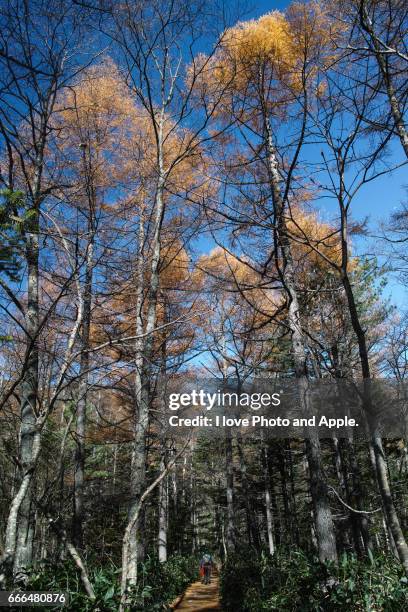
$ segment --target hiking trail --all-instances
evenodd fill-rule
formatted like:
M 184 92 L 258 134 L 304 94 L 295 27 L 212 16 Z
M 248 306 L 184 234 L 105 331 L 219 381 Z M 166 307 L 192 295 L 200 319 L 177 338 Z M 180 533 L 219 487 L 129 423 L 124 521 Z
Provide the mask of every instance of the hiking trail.
M 183 595 L 172 605 L 172 609 L 178 612 L 204 612 L 217 611 L 222 612 L 220 603 L 219 586 L 219 575 L 217 570 L 215 569 L 212 574 L 211 583 L 207 585 L 202 584 L 201 581 L 197 581 L 189 585 Z

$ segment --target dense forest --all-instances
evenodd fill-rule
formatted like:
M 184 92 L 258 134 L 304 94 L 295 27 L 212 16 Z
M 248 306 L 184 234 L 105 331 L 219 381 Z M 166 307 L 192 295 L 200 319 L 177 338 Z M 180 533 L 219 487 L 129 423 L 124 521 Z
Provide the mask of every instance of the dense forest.
M 403 305 L 408 276 L 408 210 L 405 199 L 408 146 L 408 7 L 405 0 L 327 0 L 250 4 L 217 0 L 0 0 L 0 449 L 0 588 L 7 591 L 67 593 L 66 610 L 177 610 L 176 598 L 198 579 L 198 562 L 207 551 L 217 563 L 208 599 L 179 609 L 241 611 L 408 610 L 408 440 L 401 422 L 401 436 L 385 437 L 373 426 L 365 437 L 243 437 L 238 429 L 217 436 L 175 435 L 166 426 L 169 388 L 195 379 L 283 382 L 301 390 L 314 381 L 363 385 L 363 409 L 369 412 L 374 400 L 371 381 L 388 380 L 402 389 L 408 376 L 408 315 Z

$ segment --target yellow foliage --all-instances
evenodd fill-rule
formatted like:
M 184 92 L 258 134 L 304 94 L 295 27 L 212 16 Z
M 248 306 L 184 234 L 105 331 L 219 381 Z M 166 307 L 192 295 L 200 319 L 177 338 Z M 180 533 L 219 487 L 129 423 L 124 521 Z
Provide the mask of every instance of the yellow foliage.
M 315 213 L 307 212 L 297 207 L 292 213 L 286 224 L 287 229 L 292 239 L 292 253 L 299 266 L 304 269 L 306 275 L 309 273 L 311 268 L 319 269 L 323 274 L 332 269 L 332 265 L 321 256 L 322 253 L 328 260 L 339 266 L 341 259 L 341 249 L 338 232 L 332 226 L 319 220 Z
M 88 68 L 83 74 L 77 85 L 67 90 L 59 102 L 60 108 L 60 116 L 67 127 L 71 127 L 75 134 L 83 138 L 90 137 L 95 146 L 105 141 L 107 130 L 124 125 L 126 119 L 134 119 L 135 113 L 135 107 L 124 82 L 120 76 L 119 70 L 111 60 L 107 60 L 96 66 Z
M 334 42 L 339 33 L 339 26 L 331 23 L 327 14 L 319 2 L 295 3 L 289 6 L 285 13 L 275 10 L 258 18 L 239 23 L 225 32 L 219 49 L 210 60 L 204 56 L 197 58 L 196 65 L 202 68 L 203 94 L 214 98 L 224 92 L 225 104 L 221 111 L 226 112 L 230 109 L 228 97 L 238 95 L 249 102 L 246 111 L 240 111 L 246 116 L 250 106 L 254 117 L 258 111 L 260 103 L 266 104 L 269 110 L 283 109 L 304 89 L 312 90 L 315 95 L 321 95 L 323 86 L 317 82 L 317 74 L 332 61 L 336 54 Z
M 160 283 L 162 290 L 171 289 L 178 287 L 189 278 L 189 269 L 190 261 L 186 251 L 178 240 L 172 240 L 170 243 L 162 245 L 162 259 L 160 277 Z
M 223 49 L 228 52 L 228 59 L 233 61 L 237 69 L 238 75 L 254 65 L 258 67 L 260 62 L 268 62 L 277 66 L 292 66 L 295 61 L 294 47 L 289 25 L 283 14 L 278 11 L 274 11 L 259 18 L 240 23 L 226 32 L 223 42 Z
M 125 183 L 129 201 L 142 203 L 154 196 L 158 173 L 158 142 L 154 122 L 161 119 L 152 116 L 134 100 L 116 65 L 109 59 L 83 72 L 80 81 L 61 96 L 56 121 L 59 135 L 58 142 L 61 151 L 66 154 L 65 167 L 70 167 L 79 175 L 91 171 L 93 184 L 97 187 L 113 187 L 119 182 Z M 200 147 L 193 147 L 191 155 L 185 155 L 186 143 L 192 140 L 192 134 L 187 130 L 176 129 L 174 122 L 168 115 L 163 116 L 163 151 L 164 171 L 171 169 L 167 181 L 167 187 L 170 193 L 179 193 L 194 190 L 194 197 L 201 198 L 213 188 L 203 172 L 205 161 Z M 85 167 L 83 161 L 84 156 L 86 160 Z M 181 161 L 174 163 L 180 157 Z
M 277 308 L 281 301 L 281 297 L 276 292 L 265 285 L 265 280 L 256 272 L 255 267 L 249 260 L 237 258 L 220 247 L 216 247 L 208 255 L 204 255 L 200 258 L 195 274 L 207 288 L 211 286 L 211 291 L 218 295 L 224 305 L 225 310 L 238 315 L 240 324 L 245 325 L 245 313 L 249 310 L 249 304 L 253 303 L 261 312 L 258 317 L 259 322 L 266 317 L 267 319 L 275 314 Z M 253 316 L 253 312 L 249 312 L 250 316 Z
M 137 117 L 137 109 L 121 77 L 118 69 L 112 61 L 106 59 L 103 63 L 89 68 L 81 74 L 81 79 L 72 87 L 64 91 L 58 101 L 58 111 L 54 119 L 58 133 L 57 144 L 61 153 L 65 156 L 64 163 L 65 168 L 74 172 L 77 176 L 80 184 L 87 184 L 91 181 L 94 188 L 107 189 L 114 186 L 123 177 L 126 170 L 126 154 Z

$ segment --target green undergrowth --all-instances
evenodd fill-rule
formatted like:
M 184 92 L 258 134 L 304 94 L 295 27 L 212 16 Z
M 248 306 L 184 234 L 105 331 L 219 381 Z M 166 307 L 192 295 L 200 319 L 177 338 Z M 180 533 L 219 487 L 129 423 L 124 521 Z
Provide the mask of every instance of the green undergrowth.
M 88 561 L 89 578 L 94 588 L 97 599 L 96 602 L 91 602 L 84 592 L 80 577 L 70 560 L 60 564 L 42 564 L 32 576 L 28 590 L 49 591 L 57 592 L 62 590 L 69 593 L 69 604 L 63 609 L 69 612 L 85 612 L 96 610 L 103 612 L 118 611 L 120 595 L 119 589 L 121 570 L 113 564 L 102 566 Z M 138 583 L 131 595 L 131 612 L 142 611 L 163 611 L 169 603 L 176 598 L 197 575 L 197 558 L 174 555 L 165 563 L 160 563 L 156 557 L 150 557 L 138 565 Z
M 281 551 L 272 558 L 265 554 L 250 554 L 246 551 L 234 554 L 224 566 L 221 577 L 221 592 L 224 612 L 297 611 L 301 612 L 324 611 L 398 612 L 408 609 L 408 582 L 400 564 L 390 557 L 382 556 L 359 561 L 354 555 L 342 555 L 337 567 L 332 564 L 324 564 L 300 551 Z

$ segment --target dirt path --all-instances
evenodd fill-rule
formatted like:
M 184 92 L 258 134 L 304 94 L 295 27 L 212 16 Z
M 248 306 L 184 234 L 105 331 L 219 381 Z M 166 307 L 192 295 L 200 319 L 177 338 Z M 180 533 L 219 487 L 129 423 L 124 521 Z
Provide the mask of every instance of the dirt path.
M 219 578 L 218 573 L 213 573 L 210 585 L 205 585 L 198 581 L 190 585 L 185 592 L 181 600 L 175 608 L 176 612 L 194 612 L 221 611 L 219 592 Z

